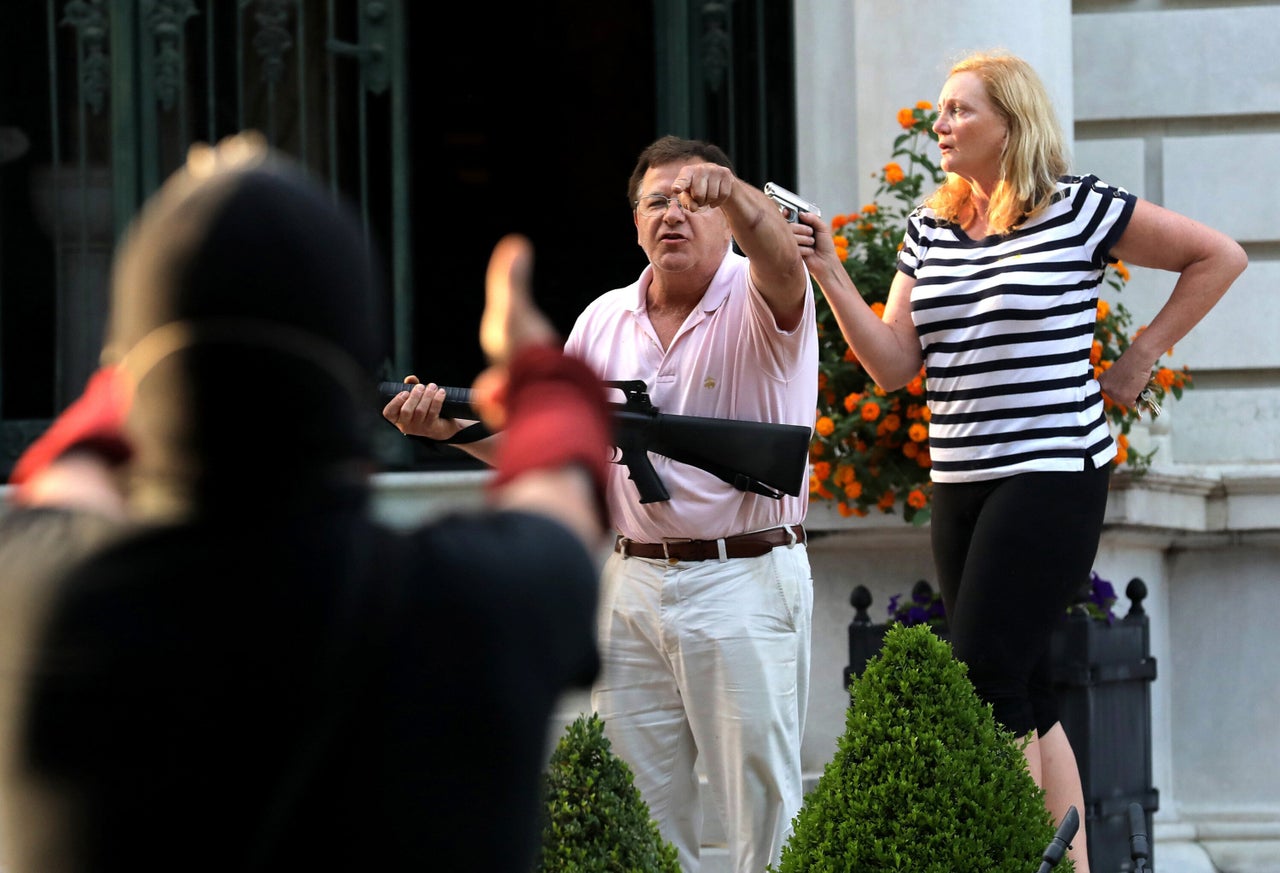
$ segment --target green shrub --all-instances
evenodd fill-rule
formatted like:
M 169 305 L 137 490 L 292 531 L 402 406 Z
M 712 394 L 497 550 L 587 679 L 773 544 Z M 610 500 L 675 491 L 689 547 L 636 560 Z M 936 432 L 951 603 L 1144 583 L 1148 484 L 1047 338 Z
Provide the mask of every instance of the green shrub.
M 609 740 L 603 735 L 603 721 L 595 714 L 581 715 L 568 727 L 551 756 L 545 778 L 545 818 L 538 869 L 539 873 L 680 873 L 676 847 L 662 838 L 625 762 L 612 752 Z
M 990 705 L 979 700 L 964 666 L 927 626 L 892 625 L 886 632 L 882 648 L 851 685 L 846 732 L 838 741 L 836 753 L 793 821 L 794 830 L 773 873 L 845 873 L 861 871 L 909 871 L 923 873 L 1033 873 L 1056 832 L 1055 823 L 1044 805 L 1044 794 L 1031 777 L 1022 753 L 1024 743 L 994 721 Z M 1059 873 L 1075 869 L 1067 857 L 1058 866 Z

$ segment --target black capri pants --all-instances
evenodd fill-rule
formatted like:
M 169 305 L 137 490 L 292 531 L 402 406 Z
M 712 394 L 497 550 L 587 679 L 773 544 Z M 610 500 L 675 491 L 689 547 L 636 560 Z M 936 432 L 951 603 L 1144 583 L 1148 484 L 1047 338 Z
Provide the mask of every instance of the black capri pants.
M 935 483 L 930 538 L 954 653 L 964 665 L 980 699 L 991 704 L 996 721 L 1021 738 L 1034 728 L 1041 737 L 1059 720 L 1050 671 L 1049 645 L 1053 629 L 1090 575 L 1100 541 L 1112 467 L 1094 468 L 1087 460 L 1084 472 L 1037 472 L 972 483 Z

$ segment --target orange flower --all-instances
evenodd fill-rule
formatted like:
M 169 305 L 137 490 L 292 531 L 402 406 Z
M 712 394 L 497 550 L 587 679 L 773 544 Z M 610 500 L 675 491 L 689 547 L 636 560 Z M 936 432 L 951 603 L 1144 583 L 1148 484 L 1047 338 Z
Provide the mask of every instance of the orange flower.
M 913 508 L 918 510 L 924 508 L 927 502 L 927 499 L 923 492 L 918 489 L 914 489 L 909 492 L 906 500 L 907 504 Z
M 846 412 L 852 413 L 854 410 L 864 397 L 863 393 L 857 392 L 859 393 L 851 393 L 844 398 L 843 404 Z
M 928 436 L 928 429 L 924 424 L 918 423 L 913 423 L 908 430 L 908 437 L 915 443 L 920 443 L 925 441 Z
M 901 127 L 905 129 L 911 129 L 914 125 L 916 120 L 913 110 L 908 107 L 904 107 L 897 111 L 897 120 Z
M 857 499 L 862 494 L 863 488 L 862 483 L 855 479 L 844 486 L 844 494 L 850 499 Z
M 924 381 L 923 377 L 918 375 L 911 380 L 905 387 L 909 395 L 916 396 L 921 396 L 924 392 Z
M 848 517 L 854 514 L 854 510 L 845 502 L 842 501 L 837 504 L 837 512 L 843 517 Z
M 871 304 L 870 307 L 877 317 L 883 320 L 885 309 L 886 308 L 884 303 L 878 301 Z
M 893 185 L 899 183 L 906 177 L 900 165 L 895 162 L 890 162 L 883 167 L 886 184 Z
M 1097 320 L 1100 321 L 1106 319 L 1110 311 L 1109 305 L 1107 301 L 1100 298 L 1097 305 Z
M 1113 266 L 1123 281 L 1127 283 L 1130 279 L 1130 272 L 1123 261 L 1117 260 L 1113 265 Z
M 835 423 L 829 416 L 820 416 L 815 423 L 815 431 L 822 437 L 830 436 L 835 431 Z
M 916 108 L 922 110 L 927 111 L 933 109 L 933 104 L 928 101 L 923 100 L 916 103 Z
M 879 499 L 876 506 L 884 512 L 891 511 L 896 499 L 894 491 L 891 489 L 884 492 Z
M 860 414 L 862 419 L 869 422 L 877 420 L 881 412 L 879 405 L 873 402 L 865 402 L 860 409 Z
M 863 206 L 861 212 L 866 215 L 874 215 L 878 213 L 878 207 L 874 202 Z
M 831 230 L 834 232 L 842 228 L 848 221 L 847 215 L 840 214 L 833 217 L 831 221 Z
M 842 357 L 845 362 L 853 363 L 857 363 L 857 359 L 851 347 L 846 347 L 845 351 Z
M 822 461 L 813 465 L 812 475 L 821 481 L 825 481 L 830 475 L 830 462 Z
M 1129 440 L 1125 434 L 1121 433 L 1116 436 L 1118 450 L 1117 455 L 1113 461 L 1114 466 L 1120 466 L 1128 460 L 1129 452 Z
M 914 459 L 920 454 L 920 443 L 909 441 L 902 445 L 901 451 L 904 456 L 910 459 Z
M 895 413 L 890 413 L 884 420 L 882 424 L 883 429 L 887 432 L 897 431 L 901 426 L 901 416 Z
M 1168 391 L 1173 387 L 1176 378 L 1174 372 L 1170 369 L 1166 367 L 1160 367 L 1156 372 L 1154 377 L 1157 383 L 1163 390 Z
M 1095 366 L 1100 362 L 1103 350 L 1103 347 L 1101 342 L 1095 339 L 1092 344 L 1090 354 L 1090 363 Z

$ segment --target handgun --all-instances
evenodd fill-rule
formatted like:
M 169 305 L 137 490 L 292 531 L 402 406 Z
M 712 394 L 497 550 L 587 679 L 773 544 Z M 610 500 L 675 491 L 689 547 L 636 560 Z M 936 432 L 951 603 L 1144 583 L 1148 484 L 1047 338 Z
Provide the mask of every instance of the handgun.
M 817 206 L 805 200 L 798 195 L 772 182 L 768 182 L 764 187 L 763 192 L 778 204 L 785 219 L 790 223 L 795 223 L 799 213 L 809 212 L 821 218 L 821 211 Z

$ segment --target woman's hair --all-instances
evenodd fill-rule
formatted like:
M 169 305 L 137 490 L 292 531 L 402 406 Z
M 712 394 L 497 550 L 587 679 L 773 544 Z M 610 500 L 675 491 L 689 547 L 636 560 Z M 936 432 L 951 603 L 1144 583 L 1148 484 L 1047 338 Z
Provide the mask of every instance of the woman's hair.
M 952 67 L 949 76 L 967 71 L 976 74 L 983 82 L 987 95 L 1007 123 L 1009 136 L 1002 154 L 999 181 L 990 196 L 987 219 L 990 234 L 1004 234 L 1045 206 L 1056 190 L 1056 181 L 1069 170 L 1066 144 L 1048 94 L 1035 70 L 1021 58 L 998 51 L 970 54 Z M 956 221 L 968 204 L 972 194 L 969 183 L 954 174 L 948 174 L 947 180 L 925 201 L 942 219 Z

